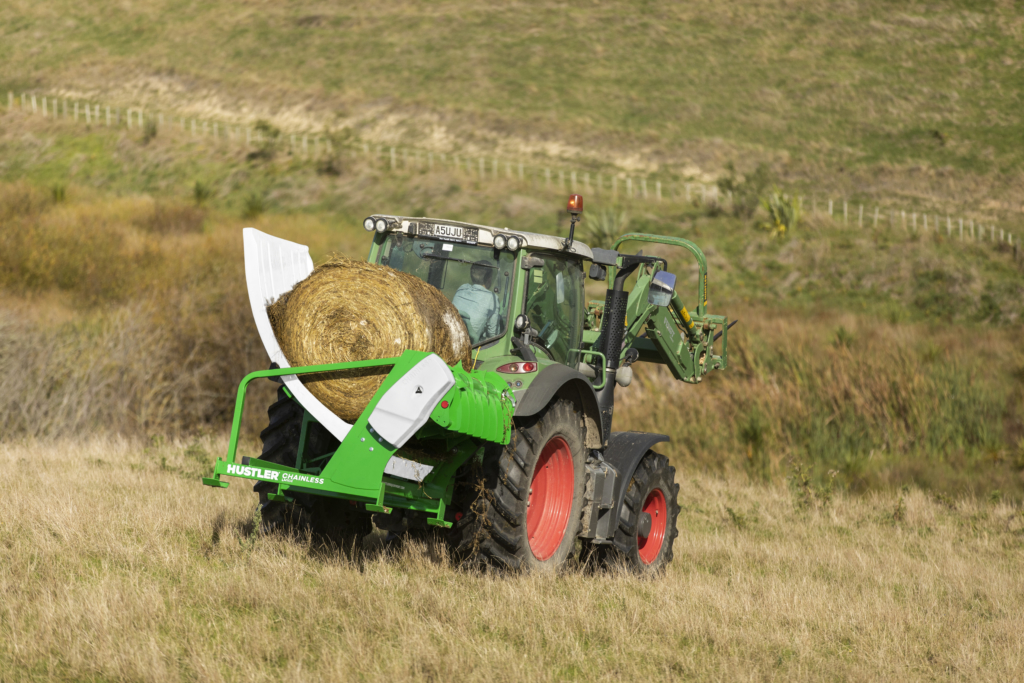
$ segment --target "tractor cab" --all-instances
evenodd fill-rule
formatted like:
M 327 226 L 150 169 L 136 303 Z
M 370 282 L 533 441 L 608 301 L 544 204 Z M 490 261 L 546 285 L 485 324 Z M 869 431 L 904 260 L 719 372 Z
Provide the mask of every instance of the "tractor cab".
M 591 249 L 579 241 L 566 251 L 564 240 L 546 235 L 436 219 L 378 215 L 367 218 L 363 226 L 376 233 L 369 260 L 423 279 L 444 293 L 459 311 L 469 333 L 475 359 L 486 369 L 501 368 L 518 359 L 534 362 L 532 374 L 553 363 L 576 368 L 581 361 L 580 350 L 586 313 L 584 262 L 594 258 Z M 526 378 L 518 378 L 510 383 L 512 390 L 523 390 Z

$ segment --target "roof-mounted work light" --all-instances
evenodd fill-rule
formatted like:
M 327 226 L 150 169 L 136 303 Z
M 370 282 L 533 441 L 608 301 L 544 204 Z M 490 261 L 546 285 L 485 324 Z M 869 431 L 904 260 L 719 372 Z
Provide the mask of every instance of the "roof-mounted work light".
M 363 221 L 363 225 L 364 229 L 368 231 L 372 231 L 375 229 L 374 224 L 374 220 L 372 217 L 368 217 Z

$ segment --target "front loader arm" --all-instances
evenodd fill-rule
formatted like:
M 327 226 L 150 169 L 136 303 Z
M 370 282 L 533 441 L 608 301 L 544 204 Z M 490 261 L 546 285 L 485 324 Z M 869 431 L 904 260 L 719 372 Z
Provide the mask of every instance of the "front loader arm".
M 622 236 L 615 244 L 616 249 L 625 241 L 639 241 L 683 247 L 695 256 L 698 267 L 698 292 L 697 315 L 691 316 L 678 293 L 674 293 L 670 305 L 662 307 L 648 303 L 648 295 L 655 273 L 665 268 L 661 261 L 640 267 L 635 285 L 629 293 L 627 306 L 626 329 L 620 358 L 624 358 L 631 348 L 639 353 L 638 360 L 666 364 L 675 378 L 688 383 L 698 383 L 707 372 L 714 369 L 724 369 L 727 365 L 727 319 L 723 316 L 711 315 L 706 312 L 707 294 L 707 266 L 703 252 L 691 241 L 680 238 L 633 233 Z M 721 338 L 720 352 L 716 353 L 715 346 Z

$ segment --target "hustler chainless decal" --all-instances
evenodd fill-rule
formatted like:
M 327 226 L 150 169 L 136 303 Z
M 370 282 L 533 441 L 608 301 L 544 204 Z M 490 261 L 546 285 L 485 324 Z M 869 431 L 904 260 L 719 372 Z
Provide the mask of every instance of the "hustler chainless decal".
M 226 475 L 244 477 L 277 482 L 284 484 L 313 484 L 320 485 L 324 484 L 324 479 L 304 474 L 293 473 L 255 467 L 230 464 L 227 467 Z

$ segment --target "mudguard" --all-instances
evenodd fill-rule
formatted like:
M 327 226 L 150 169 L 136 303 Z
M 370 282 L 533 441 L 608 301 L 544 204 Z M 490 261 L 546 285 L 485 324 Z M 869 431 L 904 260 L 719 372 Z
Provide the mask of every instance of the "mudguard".
M 671 440 L 667 435 L 638 432 L 613 432 L 609 438 L 608 445 L 603 454 L 604 460 L 614 466 L 618 472 L 615 482 L 613 491 L 614 508 L 609 518 L 612 524 L 611 529 L 604 531 L 611 534 L 605 538 L 611 539 L 614 535 L 615 528 L 618 523 L 622 511 L 623 495 L 640 461 L 655 444 Z
M 605 445 L 598 402 L 590 380 L 579 372 L 565 365 L 556 364 L 549 366 L 542 370 L 516 406 L 515 417 L 528 417 L 541 412 L 556 396 L 567 398 L 577 404 L 583 412 L 586 428 L 585 443 L 588 448 L 600 449 Z

